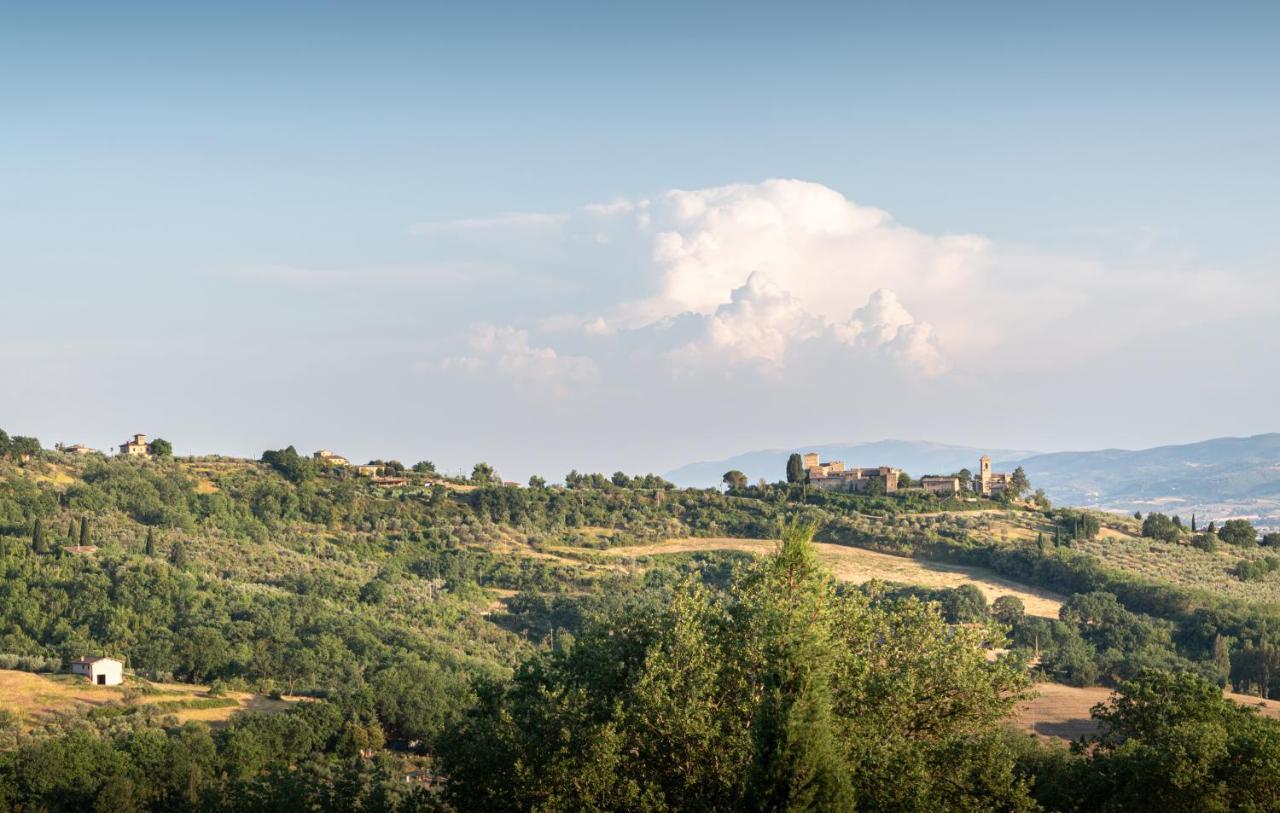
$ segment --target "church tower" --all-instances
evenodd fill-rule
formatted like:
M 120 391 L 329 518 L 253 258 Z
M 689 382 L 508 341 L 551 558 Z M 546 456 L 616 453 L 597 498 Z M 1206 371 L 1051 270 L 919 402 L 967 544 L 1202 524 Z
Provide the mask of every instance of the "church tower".
M 980 460 L 979 479 L 979 494 L 983 496 L 990 496 L 991 492 L 991 459 L 989 455 L 983 455 Z

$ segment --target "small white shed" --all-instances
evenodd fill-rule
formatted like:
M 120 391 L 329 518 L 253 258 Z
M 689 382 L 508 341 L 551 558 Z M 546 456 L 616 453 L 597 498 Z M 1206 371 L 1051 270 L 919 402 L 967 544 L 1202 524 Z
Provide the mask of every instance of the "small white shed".
M 84 676 L 93 684 L 107 686 L 120 685 L 123 681 L 123 663 L 113 658 L 107 657 L 88 657 L 82 656 L 71 663 L 71 670 L 73 674 Z

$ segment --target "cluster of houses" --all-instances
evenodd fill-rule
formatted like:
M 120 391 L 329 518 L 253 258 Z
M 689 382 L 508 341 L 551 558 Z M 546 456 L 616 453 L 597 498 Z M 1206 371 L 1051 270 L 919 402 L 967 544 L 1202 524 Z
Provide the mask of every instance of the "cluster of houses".
M 313 454 L 313 459 L 321 463 L 334 466 L 350 467 L 360 475 L 371 478 L 376 484 L 388 486 L 403 485 L 407 483 L 407 479 L 396 475 L 383 465 L 373 463 L 353 466 L 346 457 L 326 449 L 320 449 Z M 135 434 L 132 438 L 119 446 L 119 456 L 147 458 L 152 456 L 151 446 L 145 434 Z M 57 449 L 65 453 L 80 455 L 88 455 L 103 454 L 98 450 L 78 443 L 71 445 L 58 445 Z
M 151 456 L 151 446 L 145 434 L 135 434 L 132 438 L 119 446 L 119 454 L 123 456 L 147 458 Z M 92 455 L 103 454 L 99 450 L 77 443 L 78 444 L 66 445 L 58 444 L 55 448 L 65 453 L 80 455 Z
M 321 463 L 334 466 L 351 467 L 359 474 L 371 478 L 376 485 L 391 486 L 404 485 L 408 482 L 407 478 L 394 475 L 383 465 L 373 463 L 352 466 L 347 458 L 343 456 L 326 449 L 320 449 L 313 454 L 313 459 Z
M 961 494 L 961 482 L 959 476 L 923 476 L 911 486 L 900 486 L 900 480 L 903 473 L 901 469 L 888 466 L 869 468 L 847 468 L 842 461 L 821 462 L 819 453 L 810 452 L 802 455 L 802 464 L 812 486 L 819 489 L 855 493 L 865 493 L 882 484 L 885 493 L 925 492 L 944 497 L 952 497 Z M 998 497 L 1011 487 L 1012 474 L 991 471 L 991 458 L 984 454 L 980 460 L 978 472 L 972 482 L 974 493 L 987 498 Z

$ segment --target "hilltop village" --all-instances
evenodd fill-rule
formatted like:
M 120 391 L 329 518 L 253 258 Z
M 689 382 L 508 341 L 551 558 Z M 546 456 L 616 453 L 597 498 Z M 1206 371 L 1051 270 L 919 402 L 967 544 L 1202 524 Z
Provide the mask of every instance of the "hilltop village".
M 1019 497 L 1029 486 L 1020 468 L 1013 473 L 993 472 L 990 455 L 982 455 L 976 476 L 967 470 L 950 475 L 926 475 L 913 482 L 900 468 L 888 466 L 847 468 L 842 461 L 821 462 L 819 453 L 809 452 L 799 456 L 801 470 L 807 483 L 817 489 L 851 493 L 898 493 L 923 492 L 946 498 L 968 493 L 988 499 L 999 498 L 1006 495 Z M 793 465 L 789 464 L 788 479 L 793 480 Z

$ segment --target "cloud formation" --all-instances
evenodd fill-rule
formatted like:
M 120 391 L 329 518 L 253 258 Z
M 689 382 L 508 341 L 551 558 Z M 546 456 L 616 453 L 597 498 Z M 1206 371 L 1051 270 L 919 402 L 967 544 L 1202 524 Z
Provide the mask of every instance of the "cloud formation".
M 935 376 L 945 370 L 943 357 L 930 325 L 916 320 L 889 289 L 879 289 L 844 322 L 833 322 L 804 308 L 798 299 L 769 280 L 762 272 L 754 272 L 742 286 L 731 292 L 729 302 L 718 307 L 711 315 L 694 319 L 701 327 L 699 336 L 672 353 L 673 358 L 685 364 L 747 362 L 775 372 L 783 368 L 792 348 L 822 344 L 824 350 L 850 348 L 864 352 L 877 353 L 925 376 Z
M 675 190 L 665 194 L 654 208 L 653 268 L 658 275 L 656 296 L 623 306 L 614 317 L 643 322 L 683 312 L 709 313 L 721 305 L 755 272 L 761 272 L 811 312 L 829 319 L 842 319 L 880 288 L 948 290 L 960 286 L 979 272 L 990 250 L 989 241 L 977 235 L 931 236 L 896 224 L 884 210 L 857 204 L 824 185 L 796 180 L 772 180 L 757 184 L 739 184 L 699 190 Z
M 470 354 L 446 359 L 442 367 L 447 370 L 459 370 L 473 375 L 482 374 L 493 375 L 510 382 L 514 388 L 528 394 L 565 398 L 587 394 L 595 385 L 599 377 L 595 361 L 586 357 L 559 354 L 554 348 L 531 346 L 527 330 L 506 326 L 481 325 L 474 329 L 469 339 Z

